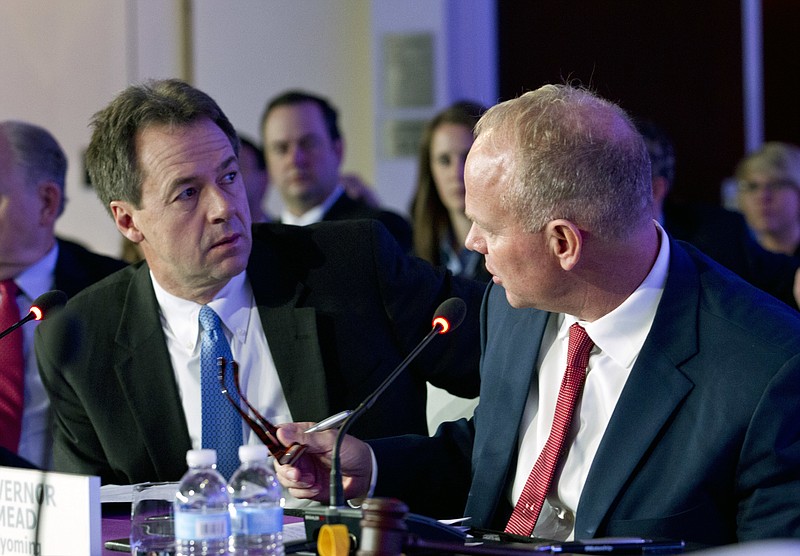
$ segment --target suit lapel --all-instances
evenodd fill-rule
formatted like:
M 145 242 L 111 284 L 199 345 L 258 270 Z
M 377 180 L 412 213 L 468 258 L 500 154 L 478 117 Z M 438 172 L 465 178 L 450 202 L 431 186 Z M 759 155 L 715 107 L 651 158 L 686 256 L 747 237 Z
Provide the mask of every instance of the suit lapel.
M 317 335 L 316 312 L 313 308 L 299 308 L 289 307 L 271 308 L 259 306 L 262 323 L 271 353 L 273 357 L 284 394 L 294 420 L 299 421 L 320 421 L 330 413 L 327 391 L 325 387 L 326 381 Z
M 672 242 L 668 280 L 650 332 L 618 402 L 590 469 L 580 500 L 576 517 L 575 538 L 594 537 L 615 501 L 623 492 L 627 483 L 659 434 L 693 387 L 693 383 L 680 369 L 681 364 L 697 353 L 697 312 L 699 293 L 699 280 L 693 264 L 684 250 Z
M 483 383 L 475 419 L 476 437 L 473 455 L 473 476 L 481 479 L 473 481 L 465 515 L 473 517 L 474 523 L 488 526 L 501 498 L 505 495 L 509 474 L 514 472 L 517 453 L 517 442 L 519 426 L 532 381 L 535 376 L 535 366 L 549 313 L 531 310 L 518 310 L 499 303 L 506 308 L 502 316 L 492 314 L 488 319 L 493 329 L 488 332 L 482 371 Z M 494 293 L 504 296 L 502 288 L 493 287 Z M 486 423 L 481 420 L 486 415 Z
M 310 292 L 297 268 L 293 267 L 289 258 L 280 256 L 269 246 L 269 242 L 254 241 L 253 254 L 247 270 L 257 303 L 262 325 L 292 417 L 296 421 L 318 421 L 328 416 L 330 411 L 326 378 L 317 330 L 316 311 L 313 307 L 300 307 Z
M 173 477 L 177 474 L 170 462 L 184 462 L 186 451 L 191 448 L 186 422 L 159 316 L 159 310 L 153 289 L 147 265 L 143 264 L 137 271 L 130 283 L 115 340 L 117 345 L 113 366 L 132 417 L 144 441 L 146 449 L 159 477 Z M 150 431 L 161 431 L 156 436 Z

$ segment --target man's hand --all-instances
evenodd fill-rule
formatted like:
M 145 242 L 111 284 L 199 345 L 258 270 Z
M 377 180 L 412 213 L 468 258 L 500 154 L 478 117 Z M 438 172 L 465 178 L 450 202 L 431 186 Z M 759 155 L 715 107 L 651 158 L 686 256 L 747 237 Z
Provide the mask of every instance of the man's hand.
M 294 465 L 275 465 L 278 479 L 291 495 L 299 499 L 310 499 L 326 503 L 330 500 L 330 480 L 331 458 L 338 431 L 332 430 L 307 434 L 303 432 L 310 427 L 313 423 L 291 423 L 278 426 L 278 438 L 286 445 L 296 442 L 306 445 L 307 450 Z M 372 456 L 368 445 L 352 436 L 346 435 L 340 448 L 340 457 L 345 499 L 349 500 L 367 496 L 372 472 Z

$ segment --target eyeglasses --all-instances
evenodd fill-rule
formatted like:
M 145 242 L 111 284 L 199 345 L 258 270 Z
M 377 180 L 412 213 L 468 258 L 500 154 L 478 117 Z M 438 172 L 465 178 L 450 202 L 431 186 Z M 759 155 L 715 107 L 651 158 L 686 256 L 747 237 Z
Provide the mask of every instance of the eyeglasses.
M 740 180 L 737 184 L 739 191 L 743 193 L 754 193 L 758 191 L 765 190 L 774 193 L 782 190 L 791 189 L 798 189 L 798 185 L 791 180 L 786 179 L 770 181 L 762 184 L 744 180 Z
M 222 392 L 250 428 L 266 446 L 279 463 L 283 465 L 293 464 L 304 452 L 307 446 L 295 443 L 286 448 L 277 438 L 277 428 L 258 412 L 250 403 L 241 391 L 239 380 L 239 367 L 236 361 L 231 362 L 234 383 L 238 396 L 242 400 L 253 417 L 243 410 L 228 390 L 226 383 L 226 373 L 227 363 L 224 357 L 217 358 L 218 366 L 218 376 Z

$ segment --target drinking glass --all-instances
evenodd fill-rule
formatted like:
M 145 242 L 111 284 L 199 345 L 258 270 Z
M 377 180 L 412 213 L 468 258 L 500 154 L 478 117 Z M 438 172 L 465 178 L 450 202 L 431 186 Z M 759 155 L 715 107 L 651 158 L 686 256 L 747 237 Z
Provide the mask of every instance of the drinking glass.
M 174 554 L 175 548 L 173 502 L 178 486 L 178 482 L 151 482 L 133 485 L 131 517 L 131 555 L 151 555 L 164 556 Z

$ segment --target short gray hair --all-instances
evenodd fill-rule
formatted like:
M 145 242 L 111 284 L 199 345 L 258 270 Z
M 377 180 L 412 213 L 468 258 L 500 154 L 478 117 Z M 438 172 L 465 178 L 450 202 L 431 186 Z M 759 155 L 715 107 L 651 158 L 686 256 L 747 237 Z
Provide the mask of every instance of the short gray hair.
M 476 137 L 484 136 L 514 149 L 515 172 L 511 186 L 501 197 L 502 206 L 513 213 L 528 232 L 540 231 L 552 219 L 565 218 L 601 237 L 617 239 L 627 237 L 631 229 L 646 219 L 652 219 L 653 203 L 650 161 L 645 145 L 629 116 L 618 106 L 596 96 L 587 90 L 567 85 L 547 85 L 516 98 L 497 105 L 489 109 L 476 126 Z
M 13 156 L 14 163 L 22 169 L 24 174 L 27 185 L 34 185 L 42 181 L 51 181 L 57 184 L 61 192 L 61 204 L 59 210 L 59 216 L 63 210 L 65 199 L 65 185 L 68 162 L 65 153 L 57 141 L 50 132 L 39 126 L 25 122 L 9 120 L 0 122 L 0 133 L 9 143 Z

